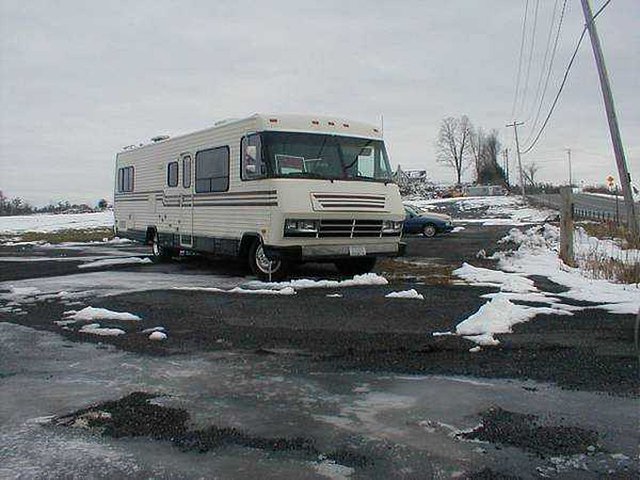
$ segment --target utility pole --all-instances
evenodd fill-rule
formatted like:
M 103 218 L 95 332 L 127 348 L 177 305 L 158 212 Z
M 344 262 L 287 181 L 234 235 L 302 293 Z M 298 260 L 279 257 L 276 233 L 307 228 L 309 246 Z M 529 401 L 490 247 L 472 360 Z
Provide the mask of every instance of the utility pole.
M 516 145 L 516 151 L 517 155 L 519 172 L 519 176 L 521 188 L 521 194 L 524 201 L 525 197 L 525 186 L 523 177 L 523 173 L 519 143 L 517 130 L 517 126 L 521 126 L 524 125 L 524 122 L 519 122 L 515 121 L 511 124 L 507 124 L 506 127 L 513 127 L 514 129 Z
M 508 148 L 505 148 L 503 151 L 504 158 L 505 172 L 506 180 L 508 186 L 510 182 L 509 179 L 509 165 Z
M 571 150 L 570 148 L 566 148 L 567 153 L 568 157 L 569 175 L 569 186 L 572 186 L 572 173 L 571 154 Z
M 583 12 L 585 17 L 586 27 L 588 29 L 599 77 L 615 156 L 627 212 L 627 222 L 633 236 L 637 239 L 640 237 L 640 230 L 635 210 L 631 188 L 631 183 L 630 174 L 628 170 L 618 124 L 614 103 L 607 71 L 597 31 L 593 19 L 591 7 L 588 0 L 581 0 Z

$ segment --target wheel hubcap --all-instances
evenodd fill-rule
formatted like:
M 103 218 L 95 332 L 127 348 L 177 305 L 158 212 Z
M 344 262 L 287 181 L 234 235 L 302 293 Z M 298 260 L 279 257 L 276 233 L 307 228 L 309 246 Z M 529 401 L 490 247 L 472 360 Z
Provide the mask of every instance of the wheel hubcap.
M 257 267 L 264 273 L 268 274 L 277 271 L 280 267 L 281 261 L 273 261 L 268 258 L 264 252 L 262 245 L 259 245 L 256 250 L 255 254 Z

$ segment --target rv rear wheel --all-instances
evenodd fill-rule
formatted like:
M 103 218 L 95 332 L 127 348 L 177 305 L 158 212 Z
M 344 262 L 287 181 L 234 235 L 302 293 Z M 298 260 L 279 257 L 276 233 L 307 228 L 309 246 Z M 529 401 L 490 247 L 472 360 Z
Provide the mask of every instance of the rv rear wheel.
M 376 257 L 363 257 L 361 258 L 353 258 L 336 260 L 335 265 L 339 272 L 345 275 L 352 275 L 368 273 L 372 270 L 376 262 Z
M 288 266 L 284 260 L 272 260 L 267 257 L 264 251 L 262 243 L 259 241 L 255 241 L 250 249 L 248 257 L 248 263 L 251 270 L 261 281 L 275 281 L 283 279 L 287 275 Z
M 157 232 L 155 232 L 152 242 L 152 253 L 154 260 L 161 262 L 170 260 L 172 256 L 175 252 L 174 249 L 169 248 L 161 245 L 159 241 L 159 237 Z

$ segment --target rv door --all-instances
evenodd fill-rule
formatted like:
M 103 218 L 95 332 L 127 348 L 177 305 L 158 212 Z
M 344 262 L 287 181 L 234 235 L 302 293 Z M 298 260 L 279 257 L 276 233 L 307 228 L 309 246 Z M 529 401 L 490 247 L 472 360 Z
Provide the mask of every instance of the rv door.
M 193 203 L 194 197 L 193 190 L 193 168 L 192 155 L 189 153 L 183 153 L 181 156 L 180 167 L 182 171 L 180 189 L 180 246 L 193 247 Z

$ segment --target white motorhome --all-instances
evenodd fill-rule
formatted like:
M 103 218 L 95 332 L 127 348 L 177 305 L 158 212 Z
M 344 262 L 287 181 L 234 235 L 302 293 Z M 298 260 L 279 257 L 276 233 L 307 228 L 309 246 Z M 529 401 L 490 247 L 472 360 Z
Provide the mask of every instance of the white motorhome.
M 371 271 L 377 256 L 398 256 L 405 246 L 400 241 L 404 212 L 397 186 L 391 181 L 391 171 L 381 131 L 373 125 L 341 119 L 314 116 L 257 114 L 247 118 L 218 122 L 211 128 L 173 138 L 156 136 L 148 145 L 126 147 L 116 156 L 115 229 L 118 236 L 151 244 L 153 253 L 158 258 L 172 257 L 181 250 L 246 258 L 253 272 L 262 279 L 283 278 L 291 262 L 332 261 L 342 273 L 356 274 Z

